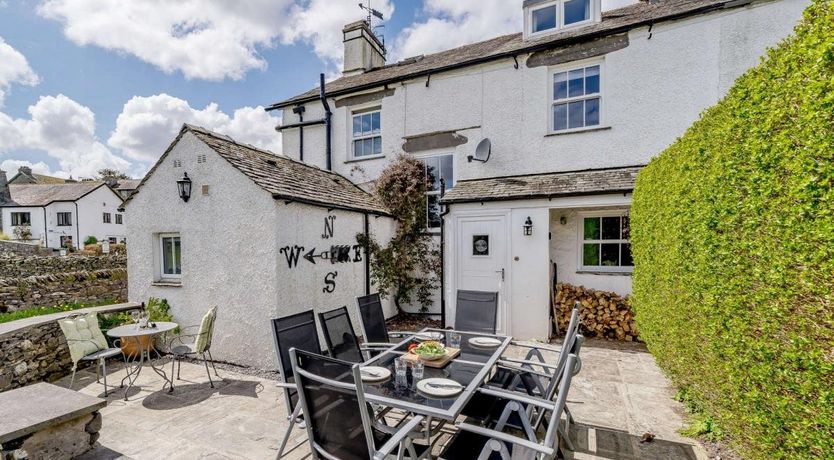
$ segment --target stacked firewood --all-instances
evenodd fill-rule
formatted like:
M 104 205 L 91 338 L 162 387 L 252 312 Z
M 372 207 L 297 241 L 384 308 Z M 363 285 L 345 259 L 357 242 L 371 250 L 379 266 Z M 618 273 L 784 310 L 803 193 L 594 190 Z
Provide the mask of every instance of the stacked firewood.
M 554 312 L 554 320 L 561 334 L 567 329 L 572 310 L 576 301 L 580 301 L 580 333 L 587 337 L 597 337 L 623 341 L 633 341 L 638 340 L 638 334 L 629 300 L 615 293 L 595 290 L 563 283 L 557 283 L 555 291 L 553 304 Z

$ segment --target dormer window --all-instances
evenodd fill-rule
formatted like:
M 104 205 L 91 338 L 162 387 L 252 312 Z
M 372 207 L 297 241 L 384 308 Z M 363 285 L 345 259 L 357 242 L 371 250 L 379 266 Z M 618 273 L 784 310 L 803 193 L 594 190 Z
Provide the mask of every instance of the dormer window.
M 526 0 L 524 4 L 525 12 L 525 38 L 529 38 L 588 23 L 599 21 L 600 15 L 600 0 Z

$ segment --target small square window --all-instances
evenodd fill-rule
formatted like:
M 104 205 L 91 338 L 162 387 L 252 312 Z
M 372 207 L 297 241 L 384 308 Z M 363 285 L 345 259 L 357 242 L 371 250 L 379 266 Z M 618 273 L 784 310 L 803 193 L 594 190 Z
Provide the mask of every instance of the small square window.
M 580 264 L 582 269 L 587 270 L 607 272 L 630 272 L 633 266 L 633 262 L 629 240 L 630 232 L 629 216 L 610 215 L 584 217 L 581 232 L 580 252 Z
M 473 235 L 473 241 L 472 252 L 473 256 L 489 256 L 489 235 Z
M 378 110 L 370 112 L 358 113 L 352 116 L 352 142 L 353 158 L 382 155 L 381 130 L 381 112 Z
M 115 217 L 115 223 L 118 224 L 123 224 L 123 215 L 121 214 L 116 214 Z
M 589 20 L 591 15 L 591 0 L 566 0 L 564 3 L 564 24 L 569 25 Z
M 553 5 L 537 9 L 532 11 L 532 32 L 535 33 L 557 28 L 557 5 Z
M 181 240 L 179 234 L 163 234 L 159 236 L 161 278 L 180 278 L 182 274 L 181 255 Z

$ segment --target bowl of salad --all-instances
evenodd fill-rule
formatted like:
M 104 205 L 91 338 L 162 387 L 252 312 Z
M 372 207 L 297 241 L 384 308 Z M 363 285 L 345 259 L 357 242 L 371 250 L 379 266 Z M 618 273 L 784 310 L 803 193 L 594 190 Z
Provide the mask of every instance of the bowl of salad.
M 411 348 L 410 347 L 410 352 L 427 361 L 434 361 L 443 358 L 446 354 L 446 348 L 442 343 L 435 341 L 427 341 Z

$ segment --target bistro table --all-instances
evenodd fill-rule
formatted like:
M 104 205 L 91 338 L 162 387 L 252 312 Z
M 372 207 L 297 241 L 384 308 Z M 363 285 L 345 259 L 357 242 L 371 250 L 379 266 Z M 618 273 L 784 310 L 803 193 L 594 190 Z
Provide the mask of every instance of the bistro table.
M 438 340 L 448 345 L 450 332 L 460 334 L 460 355 L 442 368 L 433 368 L 425 365 L 423 379 L 434 378 L 444 378 L 456 381 L 465 387 L 457 396 L 446 398 L 428 396 L 418 390 L 409 373 L 406 385 L 395 378 L 394 360 L 408 352 L 409 345 L 420 342 L 415 335 L 411 335 L 398 344 L 365 362 L 362 366 L 377 366 L 386 368 L 392 372 L 391 378 L 379 383 L 363 382 L 366 400 L 373 403 L 396 408 L 416 414 L 452 422 L 460 415 L 464 407 L 489 376 L 497 362 L 510 344 L 512 337 L 481 333 L 475 333 L 427 328 L 418 333 L 439 333 L 444 336 Z M 492 337 L 500 340 L 502 344 L 493 348 L 485 348 L 470 346 L 469 339 L 476 337 Z
M 169 392 L 173 392 L 173 374 L 170 380 L 161 366 L 157 367 L 154 363 L 151 352 L 156 353 L 158 359 L 161 359 L 161 355 L 153 345 L 154 337 L 174 330 L 180 326 L 176 323 L 170 322 L 155 322 L 153 327 L 142 328 L 137 324 L 124 325 L 106 331 L 108 336 L 121 339 L 123 343 L 127 341 L 133 341 L 139 351 L 139 356 L 127 364 L 131 367 L 126 377 L 122 379 L 121 385 L 124 386 L 124 381 L 128 379 L 128 386 L 125 392 L 125 401 L 127 401 L 129 391 L 140 374 L 143 367 L 146 363 L 159 375 L 165 380 L 162 388 L 169 386 Z

